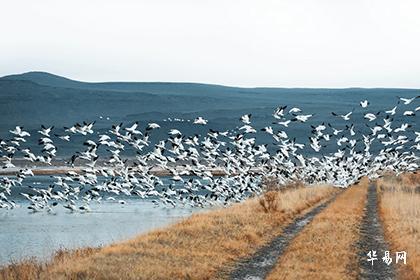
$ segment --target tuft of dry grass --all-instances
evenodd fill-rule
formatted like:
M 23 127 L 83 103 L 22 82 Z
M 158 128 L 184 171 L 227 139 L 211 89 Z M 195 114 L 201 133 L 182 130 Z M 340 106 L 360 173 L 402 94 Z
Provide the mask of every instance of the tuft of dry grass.
M 378 180 L 377 185 L 380 193 L 379 208 L 380 217 L 384 225 L 385 237 L 389 242 L 391 247 L 392 253 L 399 251 L 407 251 L 407 265 L 402 265 L 398 264 L 397 268 L 400 279 L 420 279 L 420 193 L 417 191 L 420 187 L 420 174 L 404 174 L 397 177 L 387 176 Z
M 196 214 L 174 225 L 145 234 L 131 240 L 111 245 L 85 256 L 82 255 L 49 264 L 46 269 L 42 266 L 33 279 L 211 279 L 222 277 L 219 271 L 227 271 L 236 261 L 253 253 L 281 232 L 284 227 L 296 216 L 310 209 L 319 203 L 325 200 L 338 191 L 334 187 L 322 186 L 318 187 L 294 189 L 267 194 L 270 198 L 270 210 L 266 211 L 257 198 L 250 199 L 242 203 L 227 208 L 209 211 L 205 213 Z M 11 270 L 7 267 L 1 271 L 12 271 L 5 278 L 0 270 L 0 278 L 15 279 L 25 279 L 20 277 L 19 271 Z
M 368 181 L 365 177 L 358 185 L 351 187 L 337 197 L 338 198 L 313 219 L 311 223 L 306 226 L 291 243 L 285 252 L 279 259 L 277 264 L 267 279 L 355 279 L 357 276 L 357 268 L 358 264 L 357 255 L 354 245 L 358 240 L 359 236 L 359 227 L 362 221 L 364 208 L 366 202 Z
M 51 261 L 47 262 L 41 262 L 33 258 L 28 259 L 18 262 L 14 262 L 9 265 L 2 268 L 0 266 L 0 279 L 15 279 L 24 280 L 43 279 L 42 275 L 43 275 L 51 270 L 51 268 L 57 265 L 66 265 L 70 261 L 78 258 L 82 258 L 90 256 L 99 250 L 99 248 L 92 248 L 88 247 L 86 248 L 71 250 L 58 250 L 53 256 Z
M 258 201 L 261 206 L 266 213 L 272 212 L 276 212 L 278 209 L 279 204 L 278 201 L 278 192 L 272 191 L 268 191 L 270 192 L 267 192 L 260 197 Z

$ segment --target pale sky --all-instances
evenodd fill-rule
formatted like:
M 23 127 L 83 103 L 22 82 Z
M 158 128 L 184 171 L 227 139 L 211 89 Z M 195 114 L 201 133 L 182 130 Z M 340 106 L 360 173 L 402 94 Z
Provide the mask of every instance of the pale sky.
M 232 0 L 117 0 L 74 0 L 68 1 L 46 0 L 0 0 L 1 13 L 0 20 L 0 76 L 34 70 L 45 71 L 84 81 L 181 81 L 211 83 L 238 86 L 319 87 L 393 87 L 420 88 L 420 0 L 256 0 L 252 1 Z

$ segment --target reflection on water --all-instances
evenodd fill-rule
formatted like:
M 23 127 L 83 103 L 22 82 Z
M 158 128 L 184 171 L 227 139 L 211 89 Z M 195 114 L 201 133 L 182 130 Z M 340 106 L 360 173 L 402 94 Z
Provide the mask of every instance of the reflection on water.
M 105 201 L 91 204 L 92 212 L 86 213 L 75 213 L 71 214 L 64 208 L 57 207 L 54 214 L 42 213 L 31 213 L 26 207 L 30 205 L 23 201 L 18 201 L 21 207 L 13 210 L 0 209 L 0 264 L 4 264 L 10 261 L 34 256 L 43 259 L 48 257 L 59 248 L 75 248 L 85 246 L 99 246 L 130 238 L 136 235 L 174 222 L 189 215 L 198 209 L 184 208 L 172 208 L 156 207 L 153 203 L 133 198 L 125 198 L 126 204 L 122 205 L 115 201 Z M 35 177 L 31 180 L 38 180 L 46 184 L 46 177 Z M 16 195 L 15 201 L 21 199 Z

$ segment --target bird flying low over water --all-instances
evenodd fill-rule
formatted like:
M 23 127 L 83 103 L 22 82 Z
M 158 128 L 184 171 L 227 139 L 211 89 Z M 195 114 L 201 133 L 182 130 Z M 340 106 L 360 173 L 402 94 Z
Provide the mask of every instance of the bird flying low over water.
M 199 117 L 195 119 L 193 123 L 195 124 L 206 125 L 208 122 L 208 120 L 203 119 L 205 118 Z
M 408 105 L 415 100 L 415 99 L 420 98 L 420 96 L 416 96 L 416 97 L 409 98 L 405 98 L 399 97 L 399 102 L 398 102 L 399 104 L 401 100 L 402 101 L 404 105 Z
M 378 117 L 376 116 L 380 113 L 378 111 L 378 114 L 374 114 L 372 113 L 368 113 L 364 115 L 364 118 L 369 120 L 370 122 L 376 119 Z
M 294 119 L 291 120 L 293 121 L 305 122 L 307 121 L 314 115 L 310 114 L 308 115 L 296 115 Z
M 350 111 L 352 112 L 348 112 L 347 114 L 342 115 L 338 115 L 338 114 L 334 112 L 330 113 L 334 116 L 338 116 L 342 118 L 342 119 L 346 121 L 350 120 L 350 116 L 352 115 L 353 111 Z
M 146 131 L 160 128 L 160 125 L 155 123 L 149 123 L 146 129 Z
M 361 101 L 360 104 L 361 107 L 364 108 L 368 107 L 369 103 L 369 101 L 367 100 L 363 100 L 365 101 Z
M 407 111 L 406 111 L 402 114 L 405 116 L 415 116 L 415 112 L 409 110 Z
M 293 108 L 289 110 L 289 114 L 298 113 L 303 111 L 299 108 L 295 107 L 294 107 Z
M 250 121 L 252 114 L 245 114 L 247 115 L 243 115 L 240 119 L 242 122 L 249 125 L 251 123 Z
M 23 128 L 24 127 L 16 126 L 14 130 L 10 130 L 9 132 L 20 137 L 25 137 L 30 136 L 29 132 L 23 130 Z
M 394 107 L 390 110 L 385 111 L 386 114 L 395 115 L 397 107 L 396 105 L 395 107 Z

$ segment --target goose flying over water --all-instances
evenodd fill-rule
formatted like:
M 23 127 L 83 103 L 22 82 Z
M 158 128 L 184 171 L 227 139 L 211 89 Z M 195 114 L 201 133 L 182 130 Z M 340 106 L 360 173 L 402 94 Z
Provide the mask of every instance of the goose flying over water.
M 193 123 L 196 124 L 202 125 L 206 125 L 208 122 L 208 120 L 203 119 L 205 118 L 199 117 L 195 119 Z
M 395 115 L 397 107 L 396 105 L 395 107 L 394 107 L 390 110 L 385 111 L 386 114 Z
M 353 111 L 352 111 L 348 113 L 343 115 L 338 115 L 338 114 L 334 112 L 330 113 L 334 116 L 338 116 L 342 118 L 342 119 L 346 121 L 350 120 L 350 116 L 352 115 Z
M 23 130 L 23 127 L 17 126 L 16 126 L 14 130 L 10 130 L 9 132 L 20 137 L 26 137 L 30 136 L 29 132 Z
M 363 100 L 365 101 L 361 101 L 360 104 L 361 107 L 364 108 L 368 107 L 369 103 L 369 101 L 367 100 Z
M 155 123 L 149 123 L 146 129 L 147 131 L 150 130 L 161 128 L 159 127 L 161 126 Z
M 417 97 L 407 98 L 399 97 L 399 102 L 401 101 L 405 104 L 403 105 L 408 105 L 415 100 L 415 99 L 420 98 L 420 96 L 415 96 Z
M 308 115 L 296 115 L 294 119 L 291 120 L 293 121 L 305 122 L 307 121 L 314 115 L 310 114 Z
M 250 121 L 252 114 L 245 114 L 247 115 L 243 115 L 240 119 L 242 122 L 248 125 L 251 123 Z
M 49 133 L 51 132 L 54 127 L 55 126 L 52 126 L 47 128 L 43 125 L 41 125 L 41 127 L 42 129 L 37 132 L 43 135 L 43 136 L 50 137 Z

